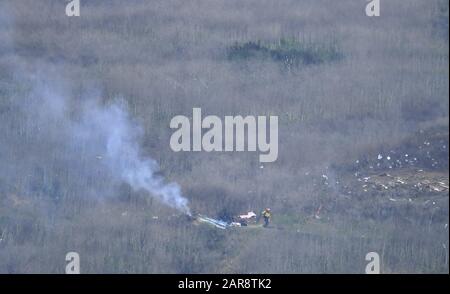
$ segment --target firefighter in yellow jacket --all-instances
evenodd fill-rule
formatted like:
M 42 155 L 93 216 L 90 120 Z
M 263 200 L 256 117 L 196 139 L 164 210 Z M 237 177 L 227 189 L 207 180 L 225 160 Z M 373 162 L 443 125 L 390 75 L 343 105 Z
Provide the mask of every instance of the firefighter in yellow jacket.
M 267 209 L 263 210 L 261 214 L 264 220 L 264 225 L 262 226 L 266 227 L 268 226 L 272 215 L 271 216 L 271 212 L 270 208 L 265 208 Z

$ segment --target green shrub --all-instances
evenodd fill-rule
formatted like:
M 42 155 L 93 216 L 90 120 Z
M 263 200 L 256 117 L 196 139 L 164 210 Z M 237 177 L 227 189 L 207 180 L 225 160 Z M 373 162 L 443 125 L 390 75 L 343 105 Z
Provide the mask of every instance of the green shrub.
M 228 48 L 227 55 L 229 60 L 247 60 L 252 59 L 271 60 L 289 65 L 311 65 L 340 60 L 343 56 L 343 55 L 334 43 L 325 45 L 308 42 L 301 42 L 295 39 L 280 39 L 278 42 L 266 43 L 259 41 L 254 42 L 252 41 L 241 43 L 237 42 Z

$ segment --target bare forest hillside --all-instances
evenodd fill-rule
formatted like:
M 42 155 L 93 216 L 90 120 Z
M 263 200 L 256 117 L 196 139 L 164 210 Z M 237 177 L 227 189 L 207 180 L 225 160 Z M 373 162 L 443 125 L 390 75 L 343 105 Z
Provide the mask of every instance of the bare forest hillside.
M 379 252 L 382 273 L 449 273 L 449 38 L 449 3 L 445 0 L 383 0 L 381 17 L 367 18 L 364 0 L 140 0 L 82 1 L 80 17 L 66 17 L 64 0 L 0 0 L 0 273 L 64 273 L 65 256 L 70 250 L 80 253 L 82 273 L 364 273 L 367 252 Z M 177 115 L 191 116 L 196 106 L 206 115 L 275 115 L 279 121 L 279 147 L 277 161 L 261 164 L 255 152 L 174 152 L 169 145 L 171 135 L 170 120 Z M 191 215 L 200 214 L 225 221 L 252 210 L 258 213 L 269 206 L 274 214 L 270 226 L 221 229 L 193 221 Z

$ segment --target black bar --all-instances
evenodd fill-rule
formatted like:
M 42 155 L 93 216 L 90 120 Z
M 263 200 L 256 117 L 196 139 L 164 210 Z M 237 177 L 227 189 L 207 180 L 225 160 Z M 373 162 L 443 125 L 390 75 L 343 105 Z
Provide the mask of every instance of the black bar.
M 184 291 L 195 290 L 207 293 L 204 281 L 210 282 L 209 292 L 244 290 L 278 291 L 282 290 L 313 291 L 322 291 L 351 290 L 357 291 L 414 290 L 448 290 L 448 275 L 213 275 L 205 274 L 203 275 L 0 275 L 0 287 L 9 287 L 16 290 L 30 290 L 35 291 L 40 290 L 79 291 L 112 289 L 120 291 L 172 290 L 180 290 Z M 188 288 L 179 288 L 183 285 L 196 285 L 196 289 Z

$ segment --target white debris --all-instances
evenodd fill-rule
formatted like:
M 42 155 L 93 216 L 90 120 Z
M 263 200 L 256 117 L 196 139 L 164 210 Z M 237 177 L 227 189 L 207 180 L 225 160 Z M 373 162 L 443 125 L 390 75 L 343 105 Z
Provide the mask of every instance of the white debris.
M 322 175 L 323 178 L 327 180 L 328 180 L 328 176 L 326 175 Z
M 397 177 L 396 182 L 401 184 L 405 184 L 407 183 L 400 178 L 398 178 Z
M 207 223 L 221 229 L 226 229 L 229 224 L 223 221 L 210 218 L 205 216 L 199 215 L 197 218 L 198 221 Z
M 383 159 L 383 156 L 380 154 L 379 153 L 377 159 L 379 160 Z
M 431 185 L 428 186 L 432 189 L 432 190 L 436 192 L 440 192 L 444 190 L 443 188 L 442 190 L 442 188 Z
M 397 202 L 397 200 L 393 198 L 389 198 L 390 201 Z
M 385 158 L 389 161 L 391 158 L 392 157 L 388 156 Z
M 385 185 L 380 183 L 379 185 L 386 190 L 389 188 Z
M 239 215 L 239 218 L 244 219 L 249 219 L 253 217 L 254 217 L 258 216 L 252 211 L 248 212 L 248 213 L 243 215 Z

